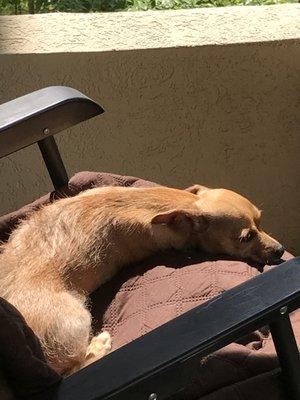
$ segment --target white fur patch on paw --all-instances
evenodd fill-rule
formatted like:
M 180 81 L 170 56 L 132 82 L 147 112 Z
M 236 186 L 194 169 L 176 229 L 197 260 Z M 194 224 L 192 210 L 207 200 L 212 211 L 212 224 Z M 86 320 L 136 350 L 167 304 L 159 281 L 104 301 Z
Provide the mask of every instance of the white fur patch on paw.
M 89 358 L 98 359 L 108 354 L 111 349 L 112 345 L 112 339 L 110 334 L 106 331 L 105 331 L 92 338 L 87 350 L 86 357 Z

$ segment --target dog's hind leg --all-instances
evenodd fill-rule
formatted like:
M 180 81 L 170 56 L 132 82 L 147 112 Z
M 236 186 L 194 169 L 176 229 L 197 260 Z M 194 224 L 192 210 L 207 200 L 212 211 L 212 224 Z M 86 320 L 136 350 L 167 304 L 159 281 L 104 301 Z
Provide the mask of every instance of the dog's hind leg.
M 78 295 L 66 292 L 63 292 L 56 295 L 53 301 L 54 309 L 50 312 L 51 316 L 48 330 L 43 343 L 45 354 L 51 366 L 52 364 L 54 369 L 63 374 L 67 374 L 81 368 L 84 364 L 91 336 L 91 315 L 85 305 L 85 299 L 78 296 Z
M 56 291 L 46 288 L 31 288 L 31 289 L 16 293 L 11 297 L 10 301 L 22 314 L 28 324 L 40 340 L 43 352 L 48 364 L 57 372 L 63 375 L 68 375 L 99 359 L 108 353 L 111 348 L 111 339 L 108 332 L 103 332 L 91 339 L 91 315 L 86 306 L 85 297 L 75 292 L 70 292 L 62 290 Z
M 39 288 L 32 290 L 25 290 L 21 293 L 18 293 L 10 300 L 23 315 L 27 323 L 31 328 L 40 340 L 43 352 L 49 365 L 59 373 L 64 375 L 81 368 L 84 364 L 91 336 L 91 315 L 85 305 L 85 298 L 76 293 L 64 291 L 56 291 L 45 288 Z

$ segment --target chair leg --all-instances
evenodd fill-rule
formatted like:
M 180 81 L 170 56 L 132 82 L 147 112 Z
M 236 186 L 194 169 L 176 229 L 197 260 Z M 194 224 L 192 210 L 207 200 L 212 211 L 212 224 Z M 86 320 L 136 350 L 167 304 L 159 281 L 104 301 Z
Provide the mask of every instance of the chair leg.
M 68 183 L 68 176 L 60 154 L 57 145 L 53 136 L 50 136 L 37 142 L 41 152 L 53 184 L 55 189 L 59 189 Z
M 282 372 L 282 377 L 289 400 L 300 400 L 300 360 L 299 353 L 293 330 L 289 316 L 285 307 L 281 308 L 281 316 L 276 320 L 270 324 L 270 328 Z

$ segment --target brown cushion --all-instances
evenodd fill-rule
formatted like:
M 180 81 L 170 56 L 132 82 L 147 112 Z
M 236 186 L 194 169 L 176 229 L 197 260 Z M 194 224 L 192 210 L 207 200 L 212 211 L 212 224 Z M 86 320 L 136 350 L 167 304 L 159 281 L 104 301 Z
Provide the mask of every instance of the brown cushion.
M 187 253 L 170 252 L 159 254 L 137 265 L 125 268 L 120 274 L 93 294 L 91 307 L 94 318 L 94 328 L 95 332 L 105 329 L 112 333 L 114 350 L 201 303 L 259 274 L 257 270 L 245 263 L 231 260 L 216 259 L 205 254 L 191 252 Z M 184 395 L 186 399 L 199 398 L 209 400 L 229 399 L 234 400 L 266 399 L 264 392 L 255 390 L 256 382 L 263 382 L 275 396 L 266 398 L 276 400 L 283 399 L 277 375 L 268 375 L 268 373 L 278 366 L 274 348 L 268 330 L 261 329 L 215 353 L 199 363 L 191 379 L 191 384 Z M 0 218 L 0 238 L 5 239 L 20 218 L 24 218 L 27 214 L 41 205 L 52 201 L 61 196 L 74 195 L 87 188 L 109 185 L 130 186 L 153 186 L 157 184 L 132 177 L 127 177 L 110 174 L 90 172 L 82 172 L 74 176 L 62 191 L 49 194 L 16 212 Z M 292 318 L 295 330 L 300 340 L 300 315 L 297 311 Z M 286 253 L 286 258 L 292 257 Z
M 201 400 L 258 400 L 262 399 L 269 400 L 287 400 L 284 393 L 283 388 L 280 382 L 280 372 L 279 369 L 260 374 L 252 377 L 224 387 L 205 396 L 201 396 Z
M 258 271 L 244 263 L 236 261 L 220 260 L 214 260 L 206 256 L 193 253 L 186 254 L 171 252 L 165 254 L 157 255 L 146 261 L 122 271 L 119 275 L 99 289 L 92 295 L 92 311 L 94 318 L 94 330 L 106 329 L 113 335 L 113 349 L 116 349 L 190 309 L 239 284 L 257 275 Z M 278 367 L 277 358 L 268 328 L 263 328 L 244 337 L 237 343 L 233 343 L 201 361 L 191 377 L 191 383 L 183 398 L 191 399 L 210 394 L 219 393 L 221 389 L 237 383 L 247 382 L 246 388 L 251 387 L 252 378 L 264 375 L 260 379 L 266 379 L 266 387 L 270 385 L 269 390 L 276 393 L 274 400 L 282 399 L 279 389 L 279 383 L 273 384 L 275 378 L 269 379 L 264 373 Z M 233 397 L 225 397 L 229 399 L 265 400 L 264 391 L 249 393 L 247 388 L 247 396 Z M 300 342 L 300 313 L 296 312 L 292 316 L 293 325 Z M 233 386 L 233 391 L 241 391 L 243 388 Z M 266 398 L 273 400 L 272 396 Z

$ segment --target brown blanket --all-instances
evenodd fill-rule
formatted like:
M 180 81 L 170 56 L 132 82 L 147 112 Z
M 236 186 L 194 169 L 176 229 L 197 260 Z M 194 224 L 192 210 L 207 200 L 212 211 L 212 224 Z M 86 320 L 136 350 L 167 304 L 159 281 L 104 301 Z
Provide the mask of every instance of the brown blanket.
M 257 270 L 242 262 L 216 259 L 205 254 L 168 252 L 154 256 L 142 263 L 126 268 L 115 278 L 92 295 L 91 307 L 94 318 L 94 332 L 106 329 L 113 335 L 113 350 L 127 343 L 175 317 L 224 291 L 233 287 L 258 274 Z M 286 400 L 281 390 L 278 372 L 274 370 L 278 365 L 272 341 L 268 330 L 264 328 L 249 335 L 206 358 L 200 361 L 191 378 L 191 384 L 181 399 L 223 400 Z M 67 187 L 58 192 L 54 192 L 19 210 L 0 218 L 0 239 L 6 240 L 20 218 L 24 218 L 27 214 L 41 205 L 66 195 L 72 196 L 87 188 L 108 185 L 133 186 L 152 186 L 156 184 L 135 178 L 102 173 L 82 172 L 72 178 Z M 298 339 L 300 340 L 300 315 L 297 311 L 292 317 L 294 328 Z M 43 387 L 53 384 L 57 378 L 48 369 L 49 379 Z M 35 366 L 29 361 L 29 365 L 34 376 Z M 18 337 L 11 335 L 11 342 L 18 342 Z M 15 366 L 15 358 L 11 356 L 12 370 Z M 30 379 L 27 374 L 26 381 L 30 388 Z

